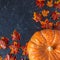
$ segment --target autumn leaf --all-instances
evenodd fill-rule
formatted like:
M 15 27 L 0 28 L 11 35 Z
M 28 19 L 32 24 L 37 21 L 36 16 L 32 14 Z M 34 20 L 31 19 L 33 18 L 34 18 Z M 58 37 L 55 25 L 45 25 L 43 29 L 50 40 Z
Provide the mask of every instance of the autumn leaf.
M 11 51 L 10 54 L 17 54 L 19 51 L 20 47 L 20 43 L 14 41 L 9 47 Z
M 41 27 L 45 29 L 52 29 L 53 25 L 54 24 L 47 19 L 44 21 L 39 22 L 41 23 Z
M 14 29 L 12 36 L 11 34 L 13 42 L 15 40 L 20 40 L 21 36 L 20 33 L 19 33 L 15 30 Z
M 6 48 L 6 43 L 2 40 L 0 40 L 0 49 L 6 49 L 7 47 Z
M 27 56 L 28 55 L 27 50 L 27 44 L 28 44 L 27 42 L 25 46 L 21 46 L 22 51 L 24 52 L 21 54 Z
M 60 0 L 56 1 L 54 3 L 54 7 L 60 9 Z
M 3 59 L 6 60 L 17 60 L 16 57 L 11 55 L 12 54 L 7 54 L 5 58 Z
M 49 7 L 53 7 L 53 0 L 48 0 L 50 1 L 47 1 L 46 5 Z
M 60 30 L 60 21 L 58 21 L 59 22 L 56 22 L 55 26 L 54 24 L 54 29 Z
M 49 10 L 42 10 L 42 15 L 45 17 L 47 17 L 49 13 Z
M 36 0 L 36 5 L 40 8 L 42 8 L 44 5 L 45 0 Z
M 42 15 L 40 13 L 34 12 L 33 16 L 33 20 L 37 22 L 40 22 L 38 21 L 42 20 Z
M 60 12 L 59 14 L 57 11 L 52 12 L 52 15 L 51 16 L 53 20 L 58 20 L 60 16 Z
M 9 39 L 7 37 L 1 37 L 1 41 L 2 39 L 7 45 L 9 41 Z

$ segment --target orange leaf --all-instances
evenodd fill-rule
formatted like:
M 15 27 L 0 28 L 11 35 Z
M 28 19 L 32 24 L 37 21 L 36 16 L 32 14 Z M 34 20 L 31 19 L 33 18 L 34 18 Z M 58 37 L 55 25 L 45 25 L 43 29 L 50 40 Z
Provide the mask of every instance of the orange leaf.
M 42 15 L 45 17 L 47 17 L 49 12 L 49 10 L 42 10 Z
M 23 52 L 22 54 L 27 56 L 28 55 L 27 50 L 27 44 L 29 43 L 26 43 L 26 45 L 21 47 L 21 48 Z
M 20 48 L 20 44 L 17 42 L 13 42 L 9 47 L 11 51 L 10 53 L 13 54 L 17 54 Z
M 45 29 L 52 29 L 53 25 L 54 24 L 47 19 L 44 21 L 39 22 L 41 23 L 41 27 Z
M 40 22 L 38 21 L 42 20 L 42 15 L 35 12 L 34 11 L 33 20 L 35 20 L 36 22 Z
M 45 4 L 49 7 L 53 7 L 53 0 L 47 1 L 47 4 Z

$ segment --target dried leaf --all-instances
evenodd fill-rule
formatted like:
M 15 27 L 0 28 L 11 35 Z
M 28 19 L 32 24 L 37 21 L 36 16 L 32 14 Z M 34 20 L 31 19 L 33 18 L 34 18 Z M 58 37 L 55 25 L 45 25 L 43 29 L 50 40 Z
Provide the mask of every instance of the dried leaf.
M 27 56 L 28 55 L 27 50 L 27 44 L 29 43 L 26 43 L 26 45 L 21 47 L 22 51 L 23 51 L 22 55 L 26 55 Z
M 46 5 L 49 7 L 53 7 L 53 0 L 48 0 L 50 1 L 47 1 Z
M 41 23 L 41 27 L 45 29 L 52 29 L 53 25 L 54 24 L 47 19 L 44 21 L 39 22 Z
M 9 39 L 7 37 L 1 37 L 1 41 L 2 39 L 7 45 L 9 41 Z
M 3 59 L 6 60 L 17 60 L 16 57 L 11 55 L 12 54 L 7 54 L 5 58 Z
M 34 12 L 33 19 L 34 20 L 37 22 L 40 22 L 38 21 L 42 20 L 42 15 L 40 13 Z
M 20 33 L 19 33 L 15 30 L 14 29 L 12 36 L 11 34 L 13 42 L 15 40 L 20 40 L 21 36 Z
M 60 30 L 60 21 L 58 21 L 59 22 L 56 22 L 55 26 L 54 24 L 54 29 Z
M 45 0 L 36 0 L 36 5 L 40 8 L 42 8 L 44 5 Z
M 55 1 L 54 6 L 56 8 L 60 9 L 60 1 Z
M 42 10 L 42 15 L 45 17 L 47 17 L 49 12 L 49 10 Z
M 11 51 L 10 53 L 13 54 L 17 54 L 19 51 L 20 47 L 20 43 L 16 42 L 13 42 L 9 47 Z
M 0 40 L 0 49 L 6 49 L 6 43 L 4 41 Z
M 52 12 L 52 16 L 51 16 L 53 20 L 58 20 L 59 18 L 60 13 L 57 12 L 57 11 L 53 11 L 55 12 Z

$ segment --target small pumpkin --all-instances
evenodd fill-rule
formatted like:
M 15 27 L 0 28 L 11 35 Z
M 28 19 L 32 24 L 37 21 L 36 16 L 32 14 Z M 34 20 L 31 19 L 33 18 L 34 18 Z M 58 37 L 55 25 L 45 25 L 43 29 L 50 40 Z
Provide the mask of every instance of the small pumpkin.
M 29 60 L 60 60 L 60 30 L 56 30 L 46 29 L 44 30 L 42 30 L 35 33 L 33 35 L 29 41 L 27 47 L 27 49 Z

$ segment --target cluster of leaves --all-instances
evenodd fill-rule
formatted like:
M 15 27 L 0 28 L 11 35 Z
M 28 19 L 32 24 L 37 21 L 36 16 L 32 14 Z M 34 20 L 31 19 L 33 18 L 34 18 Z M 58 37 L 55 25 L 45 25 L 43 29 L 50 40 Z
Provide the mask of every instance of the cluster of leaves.
M 37 0 L 35 1 L 36 3 L 36 7 L 37 5 L 39 9 L 42 9 L 41 13 L 37 12 L 34 12 L 33 16 L 33 20 L 37 22 L 40 22 L 41 26 L 41 28 L 46 29 L 52 29 L 52 28 L 56 29 L 60 29 L 60 21 L 59 20 L 60 16 L 60 12 L 57 11 L 60 10 L 60 0 L 55 1 L 57 0 L 46 0 L 48 1 L 44 0 Z M 54 8 L 55 9 L 52 13 L 51 11 L 47 9 L 43 9 L 43 7 Z M 50 13 L 50 20 L 48 17 Z M 54 24 L 51 20 L 55 21 L 55 22 Z M 45 18 L 45 19 L 44 20 L 44 18 Z
M 26 49 L 27 43 L 26 46 L 21 46 L 19 41 L 21 37 L 21 35 L 22 34 L 18 33 L 15 29 L 11 35 L 12 38 L 12 42 L 9 46 L 9 39 L 6 37 L 1 37 L 0 42 L 0 49 L 3 49 L 10 48 L 10 53 L 6 55 L 7 56 L 3 59 L 6 60 L 17 60 L 15 56 L 12 55 L 15 54 L 19 53 L 19 50 L 22 49 L 23 53 L 21 54 L 26 55 L 27 55 Z M 0 55 L 0 60 L 2 60 L 2 57 Z M 23 58 L 22 57 L 22 59 L 23 59 Z M 21 60 L 21 59 L 20 58 L 20 60 Z

